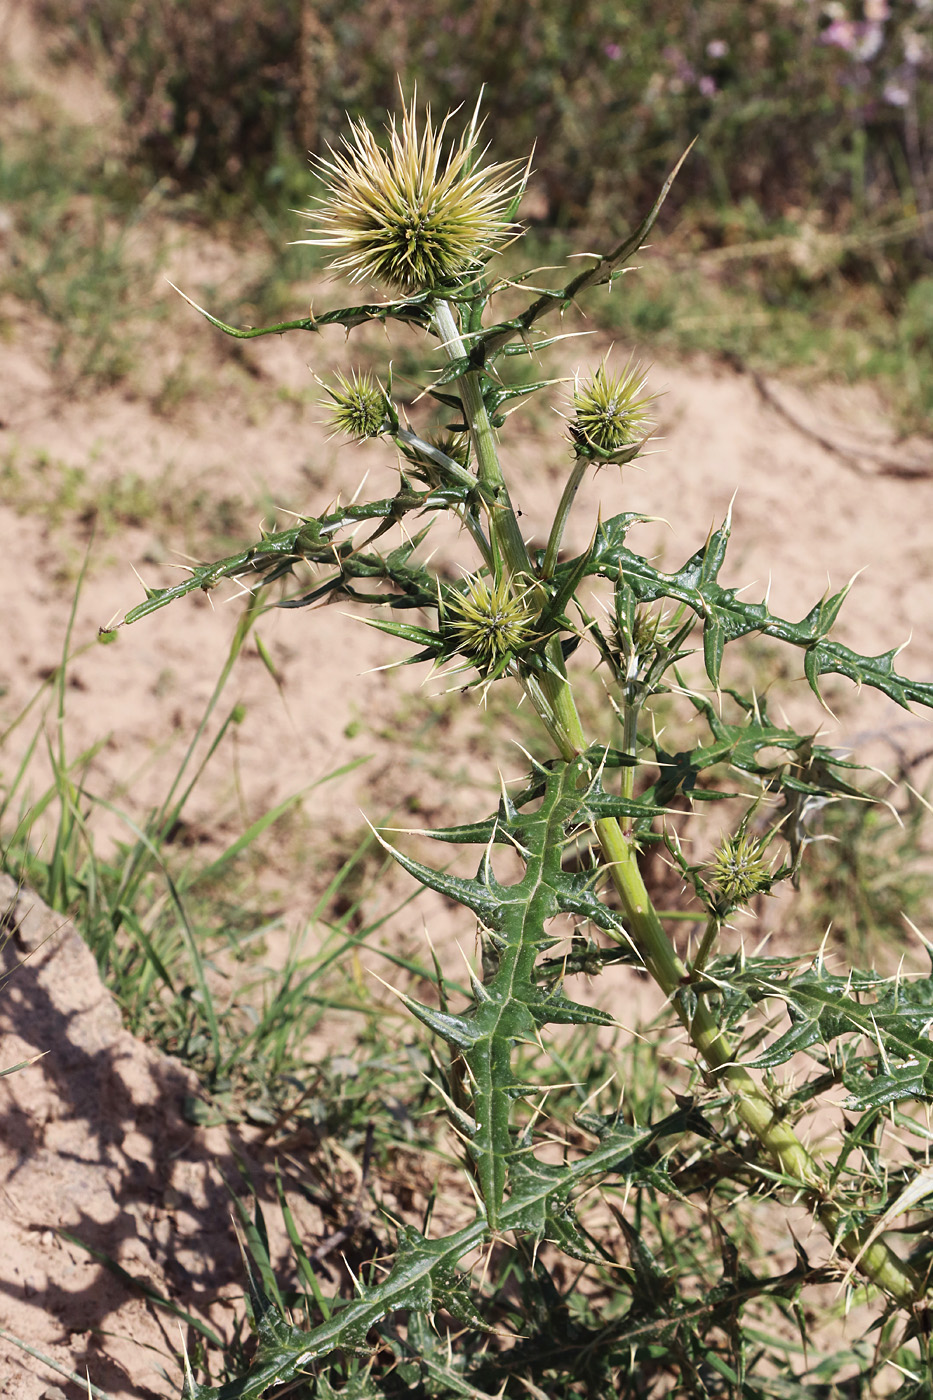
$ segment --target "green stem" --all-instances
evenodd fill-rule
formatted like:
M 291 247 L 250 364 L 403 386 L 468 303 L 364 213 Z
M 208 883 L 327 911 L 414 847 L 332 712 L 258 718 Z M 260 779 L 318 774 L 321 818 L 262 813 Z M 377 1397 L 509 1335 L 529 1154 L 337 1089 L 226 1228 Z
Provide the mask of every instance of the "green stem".
M 622 751 L 634 760 L 637 756 L 637 728 L 640 706 L 637 701 L 626 697 L 623 704 L 623 722 Z M 634 800 L 635 780 L 635 763 L 622 766 L 620 780 L 620 793 L 623 799 L 630 801 Z M 634 824 L 634 818 L 626 815 L 621 824 L 623 833 L 629 836 Z
M 713 1080 L 726 1083 L 734 1096 L 735 1112 L 782 1172 L 803 1189 L 814 1212 L 835 1241 L 843 1214 L 828 1197 L 828 1185 L 820 1168 L 763 1089 L 734 1058 L 733 1048 L 702 997 L 691 1015 L 682 994 L 691 977 L 664 930 L 644 884 L 633 839 L 616 820 L 606 818 L 596 822 L 596 832 L 609 873 L 622 902 L 626 924 L 649 972 L 672 1003 Z M 466 373 L 459 381 L 465 418 L 471 430 L 479 480 L 494 491 L 494 504 L 489 505 L 490 533 L 511 576 L 535 577 L 501 470 L 493 432 L 477 373 Z M 522 683 L 564 760 L 572 761 L 588 747 L 574 701 L 557 636 L 547 644 L 548 671 L 541 677 L 529 676 Z M 880 1239 L 861 1252 L 870 1231 L 868 1226 L 847 1232 L 837 1243 L 850 1259 L 858 1258 L 859 1271 L 905 1307 L 921 1298 L 925 1288 L 915 1273 Z M 467 354 L 449 303 L 438 300 L 434 313 L 435 327 L 451 360 Z
M 707 923 L 699 949 L 693 961 L 690 971 L 691 978 L 696 980 L 705 966 L 717 938 L 721 925 L 720 921 L 715 914 L 710 914 Z
M 463 406 L 465 419 L 470 428 L 477 465 L 477 475 L 480 482 L 491 490 L 493 499 L 487 502 L 491 535 L 501 554 L 510 577 L 521 575 L 528 581 L 535 577 L 500 466 L 494 433 L 483 397 L 479 372 L 467 372 L 457 380 Z M 452 308 L 446 300 L 438 300 L 434 309 L 434 323 L 447 355 L 452 359 L 464 358 L 467 354 Z
M 542 577 L 548 579 L 552 577 L 556 568 L 560 546 L 575 496 L 582 481 L 589 463 L 586 459 L 577 457 L 570 475 L 566 483 L 556 512 L 547 543 L 542 569 Z

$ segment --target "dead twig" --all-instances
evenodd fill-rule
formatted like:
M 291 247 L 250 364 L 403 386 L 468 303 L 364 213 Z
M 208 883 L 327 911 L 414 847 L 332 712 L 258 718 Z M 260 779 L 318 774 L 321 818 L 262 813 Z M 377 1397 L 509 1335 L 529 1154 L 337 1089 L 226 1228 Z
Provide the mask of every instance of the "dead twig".
M 730 355 L 728 359 L 734 368 L 750 377 L 761 399 L 799 433 L 815 442 L 826 451 L 840 459 L 860 475 L 888 477 L 905 480 L 928 479 L 933 476 L 933 463 L 918 459 L 896 458 L 885 452 L 865 447 L 853 447 L 838 441 L 806 423 L 790 410 L 774 392 L 763 375 L 747 365 L 736 356 Z M 866 462 L 874 464 L 874 470 L 865 467 Z

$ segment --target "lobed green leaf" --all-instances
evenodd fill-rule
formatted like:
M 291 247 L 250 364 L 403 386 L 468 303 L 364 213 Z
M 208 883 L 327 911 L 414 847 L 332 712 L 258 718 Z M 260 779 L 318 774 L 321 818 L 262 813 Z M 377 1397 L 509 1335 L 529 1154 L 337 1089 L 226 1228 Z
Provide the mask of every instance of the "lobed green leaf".
M 317 1327 L 304 1332 L 280 1317 L 278 1327 L 261 1332 L 257 1353 L 248 1373 L 218 1388 L 190 1382 L 186 1387 L 187 1400 L 259 1400 L 271 1389 L 289 1385 L 308 1375 L 314 1364 L 337 1349 L 365 1349 L 369 1332 L 390 1313 L 403 1310 L 425 1314 L 448 1308 L 455 1317 L 464 1305 L 462 1276 L 457 1272 L 458 1263 L 487 1240 L 489 1225 L 486 1213 L 479 1213 L 472 1222 L 448 1237 L 431 1241 L 409 1226 L 401 1230 L 397 1257 L 389 1276 L 375 1287 L 358 1284 L 358 1296 L 348 1303 L 333 1302 L 331 1315 Z M 590 1154 L 580 1160 L 556 1166 L 542 1164 L 526 1154 L 517 1172 L 515 1197 L 503 1203 L 498 1230 L 528 1230 L 536 1237 L 559 1237 L 569 1201 L 578 1185 L 610 1172 L 620 1181 L 638 1181 L 646 1166 L 646 1150 L 654 1141 L 689 1130 L 694 1120 L 689 1111 L 677 1111 L 649 1128 L 618 1124 Z
M 827 638 L 847 595 L 848 587 L 818 601 L 799 622 L 794 623 L 771 614 L 765 603 L 750 603 L 738 598 L 738 590 L 724 587 L 717 581 L 731 530 L 730 517 L 679 570 L 666 574 L 626 547 L 624 538 L 637 517 L 627 513 L 601 523 L 588 555 L 587 573 L 614 579 L 622 577 L 640 602 L 649 603 L 669 598 L 687 604 L 703 624 L 705 665 L 712 686 L 719 688 L 722 656 L 726 644 L 754 632 L 803 648 L 805 677 L 818 696 L 820 676 L 831 673 L 844 675 L 858 685 L 872 685 L 906 708 L 913 702 L 933 707 L 933 682 L 916 682 L 899 675 L 893 667 L 899 647 L 873 657 L 865 656 Z M 578 568 L 578 559 L 562 567 Z

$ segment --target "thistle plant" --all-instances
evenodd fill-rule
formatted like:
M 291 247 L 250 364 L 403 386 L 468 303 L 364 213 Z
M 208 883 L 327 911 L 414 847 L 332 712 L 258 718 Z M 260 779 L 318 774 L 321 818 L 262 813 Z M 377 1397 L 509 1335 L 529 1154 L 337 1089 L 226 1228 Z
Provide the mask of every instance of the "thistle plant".
M 899 1237 L 930 1188 L 925 1108 L 933 1099 L 933 976 L 832 970 L 820 952 L 785 958 L 727 951 L 730 920 L 755 921 L 758 899 L 786 879 L 806 879 L 809 812 L 820 803 L 858 798 L 856 767 L 727 684 L 726 648 L 755 633 L 795 649 L 814 694 L 827 673 L 878 689 L 900 705 L 933 706 L 933 683 L 909 681 L 895 670 L 896 649 L 866 657 L 830 638 L 847 590 L 822 598 L 796 623 L 718 582 L 732 525 L 728 517 L 676 571 L 664 572 L 627 545 L 636 513 L 591 521 L 588 548 L 568 558 L 562 543 L 580 481 L 601 466 L 634 462 L 651 436 L 651 396 L 641 367 L 577 377 L 567 417 L 568 479 L 546 539 L 527 541 L 510 496 L 505 408 L 512 398 L 547 389 L 547 381 L 511 389 L 498 373 L 511 357 L 534 356 L 551 342 L 542 327 L 594 287 L 615 282 L 654 224 L 676 169 L 638 229 L 554 288 L 496 277 L 494 252 L 514 235 L 523 164 L 484 164 L 476 114 L 457 144 L 411 102 L 382 145 L 363 121 L 318 168 L 328 186 L 314 217 L 334 269 L 391 296 L 264 328 L 241 330 L 203 315 L 236 338 L 403 322 L 423 330 L 439 353 L 426 389 L 445 424 L 432 440 L 404 422 L 390 391 L 352 369 L 329 388 L 332 423 L 353 439 L 379 437 L 398 464 L 398 491 L 305 517 L 168 588 L 151 590 L 127 623 L 228 577 L 255 591 L 286 585 L 271 604 L 299 608 L 341 596 L 371 605 L 373 623 L 400 643 L 400 660 L 455 667 L 481 687 L 518 687 L 540 720 L 551 749 L 485 820 L 431 831 L 436 842 L 479 848 L 478 872 L 469 879 L 415 860 L 401 843 L 392 855 L 414 880 L 460 904 L 474 920 L 483 957 L 460 1007 L 440 969 L 433 1003 L 399 989 L 409 1013 L 447 1050 L 434 1087 L 454 1130 L 477 1202 L 473 1221 L 445 1237 L 398 1222 L 393 1266 L 355 1279 L 351 1298 L 325 1298 L 312 1277 L 299 1315 L 271 1287 L 265 1266 L 250 1281 L 260 1343 L 251 1370 L 219 1392 L 187 1375 L 191 1397 L 252 1397 L 303 1380 L 317 1396 L 335 1394 L 352 1353 L 371 1357 L 346 1383 L 354 1395 L 397 1394 L 394 1366 L 423 1394 L 642 1394 L 641 1380 L 664 1371 L 678 1395 L 797 1395 L 791 1362 L 762 1339 L 760 1316 L 770 1306 L 794 1316 L 811 1285 L 834 1278 L 866 1290 L 880 1320 L 876 1354 L 860 1360 L 866 1385 L 889 1359 L 909 1376 L 900 1395 L 929 1393 L 926 1320 L 931 1254 L 922 1235 Z M 647 1119 L 599 1099 L 578 1104 L 558 1162 L 536 1155 L 559 1116 L 542 1110 L 548 1026 L 611 1027 L 612 1016 L 564 991 L 574 974 L 615 976 L 625 963 L 655 980 L 669 1007 L 653 1048 L 676 1045 L 682 1068 Z M 763 1193 L 779 1208 L 804 1203 L 824 1235 L 829 1262 L 811 1263 L 804 1245 L 786 1274 L 758 1273 L 730 1240 L 721 1213 Z M 713 1221 L 705 1276 L 677 1278 L 648 1219 L 664 1211 L 687 1232 L 696 1213 Z M 472 1263 L 507 1268 L 495 1244 L 510 1240 L 534 1309 L 509 1331 Z M 691 891 L 696 942 L 651 898 L 644 860 L 659 850 Z M 432 517 L 449 512 L 464 525 L 461 583 L 433 575 L 421 548 Z M 730 815 L 713 858 L 692 860 L 681 828 L 715 806 Z M 581 720 L 576 695 L 596 665 L 607 679 L 604 724 L 590 733 Z M 572 1321 L 554 1279 L 561 1252 L 592 1273 Z M 826 1094 L 835 1105 L 839 1140 L 807 1145 L 807 1117 Z M 653 716 L 679 705 L 697 731 L 682 748 L 668 749 Z M 492 864 L 497 844 L 519 856 L 523 878 L 502 886 Z M 588 581 L 613 595 L 608 620 L 592 615 Z M 525 303 L 499 320 L 492 311 L 504 291 Z M 442 1313 L 460 1321 L 446 1337 L 432 1331 Z M 754 1379 L 759 1362 L 764 1377 L 782 1370 L 784 1390 Z M 795 1075 L 780 1083 L 774 1072 L 796 1055 Z M 686 674 L 692 652 L 702 659 L 702 679 Z M 573 930 L 563 943 L 554 921 L 563 915 Z M 492 1351 L 481 1339 L 489 1326 L 500 1333 Z

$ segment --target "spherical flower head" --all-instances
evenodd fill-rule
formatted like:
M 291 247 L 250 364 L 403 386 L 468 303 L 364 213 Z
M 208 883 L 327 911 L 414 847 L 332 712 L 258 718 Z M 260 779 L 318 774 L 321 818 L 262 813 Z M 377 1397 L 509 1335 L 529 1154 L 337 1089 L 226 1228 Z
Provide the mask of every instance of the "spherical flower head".
M 724 839 L 710 866 L 711 880 L 718 909 L 723 914 L 744 905 L 756 894 L 769 892 L 774 878 L 773 862 L 767 859 L 766 854 L 769 837 L 755 838 L 744 830 Z
M 640 365 L 631 362 L 620 375 L 611 375 L 603 363 L 589 381 L 576 381 L 572 400 L 573 416 L 570 421 L 570 432 L 578 455 L 601 461 L 624 463 L 633 459 L 641 450 L 655 425 L 647 410 L 656 396 L 644 393 L 647 377 Z
M 354 370 L 348 378 L 338 371 L 335 375 L 336 387 L 324 386 L 332 402 L 330 407 L 330 423 L 335 432 L 343 433 L 358 441 L 379 436 L 385 429 L 387 417 L 387 406 L 385 393 L 369 373 L 360 373 Z
M 444 628 L 460 652 L 469 658 L 483 675 L 496 670 L 502 663 L 528 649 L 537 639 L 534 623 L 535 615 L 529 604 L 527 595 L 514 595 L 508 579 L 504 576 L 492 582 L 477 574 L 466 579 L 464 592 L 447 596 Z
M 482 165 L 478 111 L 458 144 L 444 151 L 446 129 L 452 113 L 435 129 L 428 108 L 420 133 L 414 97 L 398 123 L 392 116 L 388 129 L 388 146 L 383 150 L 364 120 L 355 121 L 341 148 L 315 163 L 317 172 L 328 188 L 314 214 L 321 236 L 300 241 L 327 249 L 334 256 L 329 266 L 356 281 L 372 279 L 406 295 L 461 283 L 503 239 L 516 232 L 508 214 L 524 186 L 525 171 L 520 161 Z

